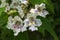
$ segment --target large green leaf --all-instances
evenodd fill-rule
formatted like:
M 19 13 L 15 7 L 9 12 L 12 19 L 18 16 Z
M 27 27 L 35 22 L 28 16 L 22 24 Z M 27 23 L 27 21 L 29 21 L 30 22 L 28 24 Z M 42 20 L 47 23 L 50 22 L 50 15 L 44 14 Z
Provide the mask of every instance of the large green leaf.
M 48 11 L 49 11 L 53 13 L 54 13 L 54 6 L 52 2 L 50 1 L 52 0 L 44 0 L 42 1 L 46 4 Z
M 54 38 L 54 40 L 58 40 L 58 38 L 54 30 L 53 29 L 51 23 L 52 25 L 51 21 L 45 18 L 41 18 L 42 24 L 43 25 L 39 28 L 39 32 L 43 33 L 44 36 L 45 30 L 47 30 Z
M 8 28 L 4 28 L 2 31 L 0 39 L 1 38 L 3 40 L 14 40 L 13 32 L 12 31 L 7 29 Z
M 15 40 L 18 40 L 16 39 L 21 40 L 29 40 L 29 37 L 28 32 L 24 32 L 22 33 L 20 32 L 18 36 L 15 37 Z
M 2 31 L 0 38 L 3 40 L 29 40 L 28 32 L 22 32 L 21 34 L 21 32 L 16 36 L 14 36 L 14 34 L 12 30 L 8 30 L 7 28 L 4 28 Z
M 0 27 L 5 28 L 4 26 L 7 24 L 8 19 L 8 15 L 6 13 L 2 13 L 0 17 Z
M 0 14 L 1 16 L 2 12 L 4 12 L 5 8 L 3 7 L 4 8 L 0 8 Z

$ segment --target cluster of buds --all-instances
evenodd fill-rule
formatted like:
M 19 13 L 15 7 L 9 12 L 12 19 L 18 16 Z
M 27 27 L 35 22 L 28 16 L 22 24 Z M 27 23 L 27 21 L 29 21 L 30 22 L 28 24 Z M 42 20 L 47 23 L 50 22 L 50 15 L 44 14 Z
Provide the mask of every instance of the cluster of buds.
M 28 0 L 12 0 L 11 4 L 6 3 L 6 0 L 1 0 L 2 3 L 1 4 L 0 7 L 6 7 L 5 12 L 7 12 L 10 11 L 11 9 L 17 9 L 17 11 L 19 15 L 17 15 L 13 17 L 13 16 L 11 16 L 11 15 L 8 17 L 7 28 L 13 30 L 14 33 L 14 36 L 17 36 L 20 32 L 23 32 L 28 30 L 35 31 L 38 30 L 38 27 L 40 27 L 42 25 L 42 23 L 40 19 L 37 19 L 37 16 L 40 16 L 45 18 L 48 13 L 48 11 L 45 10 L 46 8 L 44 3 L 41 3 L 40 5 L 39 4 L 36 4 L 34 8 L 32 8 L 26 13 L 24 12 L 24 10 L 22 7 L 24 5 L 25 7 L 28 6 Z M 11 11 L 12 12 L 12 11 Z M 28 29 L 27 29 L 28 28 Z

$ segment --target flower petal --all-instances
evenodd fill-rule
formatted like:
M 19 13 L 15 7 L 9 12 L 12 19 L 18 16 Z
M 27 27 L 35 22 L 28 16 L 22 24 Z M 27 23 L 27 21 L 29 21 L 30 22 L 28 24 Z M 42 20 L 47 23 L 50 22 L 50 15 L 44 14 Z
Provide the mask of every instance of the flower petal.
M 44 3 L 42 3 L 41 2 L 40 7 L 42 10 L 46 8 Z
M 38 30 L 38 28 L 34 26 L 30 26 L 32 27 L 29 27 L 29 30 L 34 31 Z
M 28 27 L 29 23 L 29 19 L 25 19 L 24 22 L 24 27 Z
M 41 20 L 40 19 L 36 19 L 36 26 L 40 27 L 42 24 Z
M 45 18 L 48 13 L 48 11 L 44 10 L 42 12 L 37 15 L 39 15 Z
M 18 21 L 22 23 L 23 22 L 21 18 L 19 16 L 15 16 L 14 19 L 16 21 Z
M 21 32 L 27 31 L 27 27 L 25 27 L 23 26 L 21 30 Z

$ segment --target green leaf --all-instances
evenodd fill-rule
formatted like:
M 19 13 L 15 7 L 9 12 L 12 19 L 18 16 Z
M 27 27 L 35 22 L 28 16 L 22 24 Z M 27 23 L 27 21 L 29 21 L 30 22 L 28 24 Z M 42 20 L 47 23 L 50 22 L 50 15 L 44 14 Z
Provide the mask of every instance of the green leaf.
M 41 18 L 42 24 L 43 25 L 39 28 L 39 32 L 42 32 L 44 35 L 45 30 L 47 30 L 54 38 L 54 40 L 58 40 L 58 38 L 54 30 L 53 29 L 51 23 L 52 25 L 51 21 L 45 18 Z
M 14 40 L 14 36 L 12 31 L 7 29 L 8 28 L 4 28 L 2 31 L 0 39 L 1 38 L 3 40 Z
M 55 32 L 52 28 L 52 24 L 51 26 L 52 22 L 51 24 L 50 21 L 46 19 L 45 21 L 46 27 L 45 28 L 54 38 L 54 40 L 58 40 L 58 38 Z
M 0 15 L 1 15 L 3 11 L 4 13 L 5 8 L 0 8 Z
M 35 4 L 39 4 L 43 2 L 43 0 L 29 0 L 32 5 L 35 6 Z
M 29 36 L 27 31 L 22 33 L 21 32 L 18 34 L 19 35 L 14 38 L 17 40 L 17 39 L 20 40 L 29 40 Z
M 46 4 L 48 11 L 49 11 L 53 13 L 54 13 L 54 6 L 52 2 L 50 1 L 52 0 L 44 0 L 42 1 Z
M 44 29 L 45 24 L 43 22 L 42 26 L 40 26 L 38 31 L 42 33 L 44 37 L 45 35 L 45 27 Z
M 0 38 L 3 40 L 29 40 L 28 32 L 27 31 L 25 32 L 21 32 L 16 36 L 15 37 L 13 31 L 6 28 L 5 27 L 2 31 Z
M 0 27 L 5 28 L 4 26 L 6 26 L 8 19 L 8 15 L 6 13 L 2 13 L 0 17 Z

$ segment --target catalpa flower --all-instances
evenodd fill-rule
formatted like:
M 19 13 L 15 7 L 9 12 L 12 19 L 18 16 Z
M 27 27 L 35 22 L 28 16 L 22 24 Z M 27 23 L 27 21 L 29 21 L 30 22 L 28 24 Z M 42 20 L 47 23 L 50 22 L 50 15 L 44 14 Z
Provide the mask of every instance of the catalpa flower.
M 15 8 L 20 5 L 20 4 L 19 0 L 12 0 L 12 3 L 10 5 L 11 8 Z
M 30 11 L 32 13 L 37 15 L 38 17 L 38 15 L 45 18 L 48 13 L 49 12 L 45 10 L 46 8 L 44 3 L 39 4 L 41 5 L 36 4 L 35 7 L 35 9 L 32 8 Z
M 37 14 L 38 10 L 38 9 L 31 8 L 30 12 L 36 14 Z
M 6 12 L 10 11 L 10 7 L 8 3 L 7 3 L 5 7 L 5 12 Z
M 12 3 L 9 5 L 13 8 L 15 8 L 22 5 L 23 4 L 27 5 L 27 2 L 29 1 L 25 0 L 12 0 Z
M 14 19 L 11 15 L 8 19 L 8 21 L 7 28 L 13 30 L 14 34 L 14 36 L 17 36 L 19 32 L 23 32 L 27 30 L 26 27 L 23 26 L 23 22 L 19 16 L 15 16 Z
M 24 17 L 24 13 L 22 8 L 21 5 L 20 6 L 18 2 L 11 2 L 13 3 L 9 6 L 12 7 L 10 8 L 17 9 L 18 12 L 22 19 Z
M 25 14 L 24 13 L 23 8 L 22 10 L 21 6 L 18 6 L 17 8 L 18 12 L 21 17 L 22 18 L 23 18 Z
M 28 10 L 28 12 L 25 12 L 25 8 L 27 8 L 28 6 L 26 7 L 27 4 L 29 2 L 27 0 L 12 0 L 12 3 L 9 5 L 7 3 L 6 10 L 5 11 L 9 14 L 13 13 L 13 12 L 18 12 L 19 16 L 14 16 L 13 18 L 10 14 L 8 18 L 7 27 L 9 29 L 13 30 L 14 33 L 14 36 L 17 36 L 19 34 L 19 32 L 24 32 L 24 31 L 27 31 L 27 28 L 28 30 L 35 31 L 38 30 L 38 27 L 40 27 L 42 25 L 42 22 L 41 19 L 37 19 L 37 16 L 41 16 L 41 17 L 44 17 L 44 19 L 48 13 L 48 11 L 47 10 L 45 10 L 46 8 L 44 3 L 41 3 L 40 5 L 38 4 L 35 5 L 35 8 L 32 8 L 30 10 Z M 9 12 L 6 11 L 10 10 Z M 15 9 L 15 10 L 12 10 L 12 9 Z M 10 9 L 11 9 L 11 10 Z M 26 10 L 27 10 L 27 9 Z
M 43 3 L 39 4 L 41 5 L 37 4 L 36 3 L 35 8 L 36 8 L 41 10 L 46 9 L 45 4 Z
M 38 30 L 38 27 L 42 25 L 42 23 L 40 19 L 36 19 L 36 17 L 34 16 L 31 15 L 33 14 L 28 14 L 27 17 L 28 18 L 24 20 L 25 27 L 26 25 L 29 26 L 29 30 L 33 31 Z

